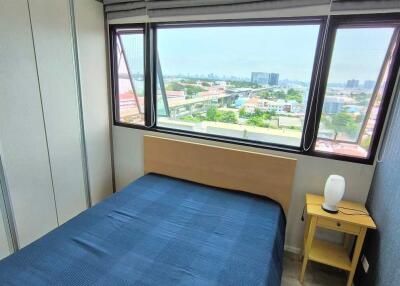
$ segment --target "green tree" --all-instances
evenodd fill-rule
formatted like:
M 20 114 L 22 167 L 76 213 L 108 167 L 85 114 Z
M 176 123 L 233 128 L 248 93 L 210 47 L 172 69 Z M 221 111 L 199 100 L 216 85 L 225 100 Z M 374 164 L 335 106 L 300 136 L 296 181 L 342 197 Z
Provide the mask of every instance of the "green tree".
M 211 107 L 207 110 L 206 116 L 206 120 L 209 121 L 217 121 L 218 113 L 217 107 L 213 106 Z
M 266 125 L 262 116 L 253 116 L 249 118 L 246 122 L 247 125 L 262 127 L 265 127 Z
M 303 99 L 301 92 L 292 88 L 288 90 L 286 98 L 287 101 L 292 100 L 297 101 L 295 102 L 301 103 Z
M 235 88 L 261 88 L 262 86 L 258 84 L 252 82 L 242 81 L 230 81 L 229 80 L 228 85 Z
M 263 116 L 264 112 L 260 109 L 259 108 L 255 108 L 254 112 L 254 116 Z
M 248 117 L 247 111 L 246 113 L 244 106 L 243 108 L 242 106 L 239 110 L 239 117 L 245 118 Z
M 363 92 L 359 93 L 351 94 L 351 98 L 352 97 L 361 104 L 361 105 L 366 106 L 368 105 L 372 95 L 370 94 L 364 93 L 366 92 Z
M 181 82 L 191 84 L 196 84 L 197 82 L 197 80 L 193 79 L 185 79 L 181 80 Z
M 200 92 L 204 91 L 206 90 L 198 86 L 185 86 L 185 90 L 188 96 L 189 95 L 194 95 Z
M 218 117 L 218 121 L 228 123 L 235 123 L 235 125 L 238 121 L 238 120 L 234 112 L 232 111 L 221 111 L 221 112 Z
M 355 121 L 351 115 L 345 112 L 341 111 L 341 112 L 335 114 L 329 118 L 328 116 L 323 116 L 321 119 L 324 123 L 326 127 L 333 130 L 334 132 L 334 139 L 333 139 L 335 142 L 339 133 L 346 133 L 346 134 L 351 136 L 356 134 L 358 129 L 358 127 Z
M 284 91 L 278 90 L 279 91 L 275 91 L 272 93 L 272 97 L 276 99 L 286 99 L 286 93 Z
M 260 98 L 265 99 L 269 99 L 273 98 L 273 97 L 270 92 L 271 91 L 266 90 L 264 91 L 263 91 L 258 94 Z
M 171 91 L 181 91 L 185 90 L 185 87 L 177 82 L 173 82 L 169 83 L 166 87 L 166 90 Z

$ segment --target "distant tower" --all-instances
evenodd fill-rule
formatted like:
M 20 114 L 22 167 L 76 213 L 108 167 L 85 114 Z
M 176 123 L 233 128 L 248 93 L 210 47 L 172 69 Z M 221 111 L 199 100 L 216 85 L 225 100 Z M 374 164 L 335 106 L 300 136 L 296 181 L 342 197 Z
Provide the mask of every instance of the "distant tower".
M 270 73 L 269 75 L 268 84 L 272 86 L 278 85 L 279 81 L 279 74 L 277 73 Z
M 278 85 L 279 79 L 279 74 L 277 73 L 256 72 L 252 72 L 251 75 L 251 82 L 254 83 L 258 84 L 265 85 L 267 84 L 272 86 L 277 85 Z
M 346 87 L 347 88 L 358 88 L 359 86 L 359 80 L 353 79 L 349 80 L 347 80 Z

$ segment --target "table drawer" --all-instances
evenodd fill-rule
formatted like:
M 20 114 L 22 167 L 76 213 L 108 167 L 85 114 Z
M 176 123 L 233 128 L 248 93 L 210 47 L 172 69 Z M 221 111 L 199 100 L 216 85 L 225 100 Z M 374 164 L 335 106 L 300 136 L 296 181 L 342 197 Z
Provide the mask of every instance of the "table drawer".
M 360 226 L 353 224 L 348 223 L 332 219 L 328 219 L 320 217 L 319 217 L 317 221 L 317 225 L 326 228 L 338 231 L 357 235 L 358 234 L 360 233 Z

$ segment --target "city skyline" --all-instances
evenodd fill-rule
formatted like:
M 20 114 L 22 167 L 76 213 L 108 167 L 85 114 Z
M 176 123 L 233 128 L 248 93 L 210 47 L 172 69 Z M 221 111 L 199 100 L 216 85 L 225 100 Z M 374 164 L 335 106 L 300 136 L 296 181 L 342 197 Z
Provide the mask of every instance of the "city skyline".
M 315 25 L 306 26 L 250 27 L 237 27 L 187 28 L 160 30 L 158 34 L 158 51 L 164 75 L 207 75 L 212 73 L 218 77 L 235 77 L 250 80 L 252 72 L 268 72 L 279 73 L 283 79 L 306 82 L 310 81 L 313 65 L 319 26 Z M 338 31 L 329 79 L 330 83 L 345 83 L 350 79 L 356 78 L 363 82 L 369 80 L 376 80 L 384 56 L 393 31 L 393 28 L 358 29 L 345 29 Z M 292 45 L 288 47 L 290 43 L 296 43 L 296 49 L 293 53 Z M 171 39 L 175 40 L 176 44 L 171 44 Z M 366 59 L 370 60 L 368 64 L 364 63 Z M 270 41 L 274 45 L 269 45 Z
M 209 74 L 213 74 L 217 79 L 246 80 L 251 81 L 251 72 L 280 73 L 280 80 L 298 81 L 308 84 L 310 83 L 319 26 L 315 25 L 301 26 L 248 27 L 229 27 L 162 29 L 158 31 L 158 49 L 163 75 L 167 77 L 180 76 L 207 78 Z M 393 32 L 392 28 L 359 28 L 355 29 L 342 29 L 338 31 L 328 81 L 328 85 L 346 84 L 347 80 L 356 79 L 361 82 L 370 81 L 376 81 L 384 57 Z M 123 40 L 129 64 L 133 70 L 143 70 L 143 35 L 128 35 Z M 293 43 L 297 49 L 293 52 Z

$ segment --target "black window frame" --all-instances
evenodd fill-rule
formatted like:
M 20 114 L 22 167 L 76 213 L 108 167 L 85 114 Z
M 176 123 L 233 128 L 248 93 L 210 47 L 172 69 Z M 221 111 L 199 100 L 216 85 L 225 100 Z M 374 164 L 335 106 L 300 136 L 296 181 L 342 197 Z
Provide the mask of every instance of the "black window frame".
M 394 89 L 397 76 L 399 71 L 400 57 L 399 38 L 396 44 L 395 59 L 392 65 L 382 104 L 372 140 L 368 158 L 361 158 L 316 151 L 315 146 L 317 140 L 319 124 L 321 117 L 333 48 L 337 28 L 341 25 L 345 25 L 365 23 L 386 25 L 395 23 L 399 24 L 400 13 L 391 13 L 387 14 L 351 15 L 339 15 L 329 16 L 284 18 L 266 19 L 248 19 L 166 22 L 139 24 L 109 24 L 110 61 L 113 117 L 113 125 L 118 126 L 209 140 L 272 150 L 352 162 L 373 165 L 387 113 Z M 202 26 L 206 27 L 266 25 L 301 24 L 319 24 L 320 28 L 317 41 L 306 111 L 300 147 L 231 137 L 162 127 L 156 125 L 157 95 L 157 29 L 172 27 L 197 27 Z M 140 125 L 118 121 L 118 73 L 116 47 L 116 30 L 124 28 L 143 28 L 144 32 L 145 68 L 145 86 L 144 97 L 145 125 Z
M 111 80 L 112 102 L 112 108 L 113 124 L 116 125 L 122 124 L 132 126 L 135 128 L 141 128 L 147 126 L 149 121 L 150 114 L 146 108 L 147 104 L 147 98 L 148 98 L 146 90 L 147 90 L 146 84 L 149 80 L 145 78 L 144 105 L 144 125 L 132 123 L 126 123 L 120 122 L 119 105 L 119 93 L 118 70 L 118 58 L 117 39 L 119 34 L 130 34 L 133 32 L 128 32 L 130 30 L 142 30 L 142 33 L 138 33 L 136 34 L 143 34 L 144 67 L 144 76 L 146 77 L 147 73 L 146 68 L 148 66 L 147 59 L 146 37 L 147 35 L 146 28 L 146 24 L 126 24 L 110 25 L 109 30 L 109 40 L 110 60 Z M 129 74 L 129 69 L 128 62 L 126 62 L 127 68 Z M 125 30 L 129 30 L 128 31 L 116 32 L 119 30 Z M 141 106 L 138 106 L 139 111 Z M 120 43 L 121 47 L 122 49 L 122 43 Z
M 394 92 L 397 77 L 399 73 L 400 59 L 400 13 L 389 13 L 386 14 L 350 15 L 341 15 L 331 16 L 328 25 L 326 42 L 324 47 L 323 56 L 320 68 L 319 88 L 315 95 L 317 102 L 315 105 L 316 119 L 311 125 L 315 126 L 315 131 L 310 150 L 305 153 L 313 156 L 365 164 L 372 165 L 374 162 L 387 115 Z M 352 27 L 350 26 L 358 27 L 362 26 L 381 27 L 397 26 L 392 34 L 396 37 L 397 33 L 397 42 L 395 43 L 394 60 L 390 67 L 389 77 L 383 93 L 383 100 L 377 118 L 377 122 L 374 127 L 374 131 L 369 150 L 368 157 L 364 158 L 325 152 L 316 150 L 315 147 L 318 137 L 319 126 L 323 109 L 325 94 L 327 87 L 329 72 L 333 54 L 337 30 L 344 27 Z

